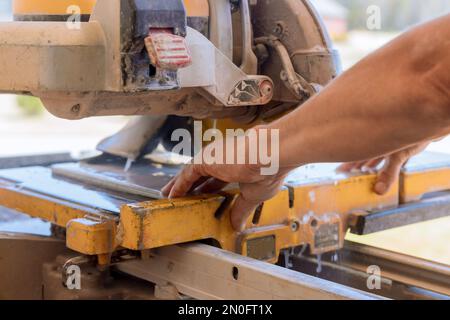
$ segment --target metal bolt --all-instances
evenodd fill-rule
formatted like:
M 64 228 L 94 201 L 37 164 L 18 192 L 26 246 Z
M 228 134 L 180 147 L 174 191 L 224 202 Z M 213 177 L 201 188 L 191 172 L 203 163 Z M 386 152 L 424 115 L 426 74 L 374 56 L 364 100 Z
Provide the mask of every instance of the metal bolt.
M 74 113 L 79 113 L 81 108 L 81 105 L 79 104 L 74 105 L 71 109 L 71 112 Z
M 273 93 L 273 88 L 272 84 L 268 81 L 263 81 L 260 86 L 260 91 L 261 93 L 264 97 L 269 96 Z
M 300 226 L 300 224 L 296 221 L 294 221 L 292 222 L 290 227 L 291 227 L 292 232 L 297 232 L 299 230 Z
M 275 27 L 274 29 L 274 33 L 278 36 L 282 36 L 285 32 L 285 24 L 282 22 L 277 22 Z

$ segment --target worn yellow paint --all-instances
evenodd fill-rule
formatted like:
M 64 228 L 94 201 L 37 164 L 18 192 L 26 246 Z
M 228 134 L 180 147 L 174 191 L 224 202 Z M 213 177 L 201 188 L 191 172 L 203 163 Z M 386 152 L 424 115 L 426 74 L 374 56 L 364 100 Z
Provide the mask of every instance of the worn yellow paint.
M 321 183 L 309 185 L 294 186 L 295 212 L 296 216 L 303 216 L 308 214 L 319 215 L 330 213 L 337 213 L 341 214 L 350 213 L 356 210 L 361 211 L 381 210 L 385 208 L 398 205 L 399 184 L 397 182 L 386 195 L 380 196 L 373 192 L 373 187 L 376 181 L 376 175 L 364 175 L 360 176 L 350 177 L 346 179 L 337 181 L 331 181 L 327 183 Z
M 229 219 L 224 218 L 220 219 L 215 218 L 215 214 L 225 200 L 225 197 L 210 195 L 208 196 L 199 196 L 186 199 L 164 200 L 159 200 L 124 206 L 121 211 L 121 225 L 123 229 L 123 241 L 121 245 L 126 248 L 137 250 L 149 249 L 174 244 L 213 238 L 224 242 L 224 245 L 234 251 L 234 246 L 230 246 L 227 240 L 221 238 L 221 234 L 227 236 L 232 233 Z
M 450 168 L 441 168 L 439 169 L 431 169 L 426 171 L 412 172 L 406 172 L 402 173 L 401 179 L 400 200 L 402 203 L 406 203 L 420 200 L 425 195 L 429 193 L 450 190 Z
M 87 219 L 75 219 L 68 222 L 66 233 L 66 244 L 69 249 L 88 255 L 106 255 L 115 251 L 117 247 L 116 241 L 117 227 L 116 222 L 112 220 L 100 221 L 95 221 Z
M 341 180 L 325 182 L 308 185 L 290 185 L 293 191 L 294 199 L 293 215 L 299 219 L 300 223 L 300 231 L 302 235 L 300 242 L 309 244 L 312 253 L 319 254 L 342 248 L 347 230 L 351 226 L 352 218 L 351 214 L 357 212 L 368 213 L 371 211 L 378 211 L 384 208 L 396 206 L 399 204 L 399 183 L 395 184 L 388 194 L 381 196 L 374 193 L 373 189 L 376 179 L 376 175 L 372 175 L 354 176 Z M 318 229 L 324 226 L 338 225 L 339 231 L 337 245 L 326 247 L 315 244 L 315 235 Z
M 288 189 L 283 189 L 272 201 L 268 201 L 263 205 L 258 225 L 263 226 L 286 224 L 295 218 L 289 205 L 290 201 Z M 252 224 L 253 217 L 250 218 L 247 224 L 247 228 L 251 228 L 255 226 Z
M 230 221 L 230 209 L 234 201 L 226 202 L 226 198 L 234 199 L 235 194 L 221 195 L 209 195 L 193 197 L 184 199 L 164 200 L 159 200 L 123 206 L 121 214 L 121 225 L 124 237 L 121 246 L 133 250 L 141 250 L 200 240 L 213 239 L 217 241 L 223 249 L 235 252 L 245 252 L 246 240 L 272 234 L 277 237 L 276 248 L 277 255 L 281 250 L 298 244 L 295 240 L 297 236 L 289 227 L 289 196 L 286 189 L 276 197 L 266 203 L 262 211 L 260 222 L 256 228 L 252 223 L 253 217 L 250 217 L 247 224 L 249 229 L 245 233 L 245 237 L 233 230 Z M 224 203 L 229 205 L 219 217 L 215 215 Z M 288 234 L 284 234 L 284 230 L 289 230 Z M 276 258 L 269 262 L 277 262 Z
M 13 0 L 13 10 L 14 14 L 31 15 L 41 14 L 60 15 L 68 14 L 68 8 L 74 5 L 80 7 L 82 14 L 91 14 L 97 0 Z M 209 16 L 209 6 L 207 0 L 184 0 L 188 16 L 205 17 Z

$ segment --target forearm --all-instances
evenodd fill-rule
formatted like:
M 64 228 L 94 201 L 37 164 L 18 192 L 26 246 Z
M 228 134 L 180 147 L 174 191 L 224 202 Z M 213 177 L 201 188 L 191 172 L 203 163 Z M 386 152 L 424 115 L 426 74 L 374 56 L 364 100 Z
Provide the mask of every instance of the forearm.
M 441 19 L 411 31 L 367 58 L 332 83 L 320 94 L 313 98 L 298 110 L 270 125 L 268 129 L 280 129 L 280 162 L 282 167 L 292 167 L 315 162 L 342 162 L 363 160 L 396 151 L 418 142 L 442 136 L 450 132 L 450 56 L 450 16 Z

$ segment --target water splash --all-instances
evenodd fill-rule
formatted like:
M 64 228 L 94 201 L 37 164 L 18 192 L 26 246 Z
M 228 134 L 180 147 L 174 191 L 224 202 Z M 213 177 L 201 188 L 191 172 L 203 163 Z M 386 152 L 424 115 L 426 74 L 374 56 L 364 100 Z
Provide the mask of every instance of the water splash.
M 332 256 L 332 261 L 336 263 L 339 261 L 339 256 L 337 252 Z
M 317 266 L 316 273 L 318 274 L 322 273 L 323 268 L 322 263 L 322 254 L 318 254 L 320 255 L 317 255 Z
M 132 164 L 134 163 L 134 159 L 128 158 L 124 168 L 124 172 L 128 172 L 131 168 Z
M 307 245 L 303 245 L 300 251 L 297 256 L 299 257 L 299 258 L 303 256 L 306 251 L 307 247 Z
M 289 251 L 284 251 L 283 253 L 285 265 L 285 268 L 289 269 L 293 268 L 293 264 L 291 260 L 291 255 L 290 257 Z

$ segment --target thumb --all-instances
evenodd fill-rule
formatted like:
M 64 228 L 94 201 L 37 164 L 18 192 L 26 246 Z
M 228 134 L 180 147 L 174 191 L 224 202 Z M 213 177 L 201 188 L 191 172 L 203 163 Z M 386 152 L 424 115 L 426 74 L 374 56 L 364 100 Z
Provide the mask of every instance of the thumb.
M 390 157 L 386 162 L 384 166 L 381 170 L 378 175 L 377 181 L 374 188 L 376 193 L 380 195 L 384 195 L 389 192 L 389 191 L 399 178 L 401 170 L 406 161 L 401 157 Z
M 231 222 L 233 229 L 239 232 L 243 232 L 245 229 L 247 220 L 250 216 L 256 209 L 260 203 L 254 202 L 256 201 L 251 201 L 247 200 L 240 194 L 237 198 L 234 204 L 233 208 L 231 212 Z

